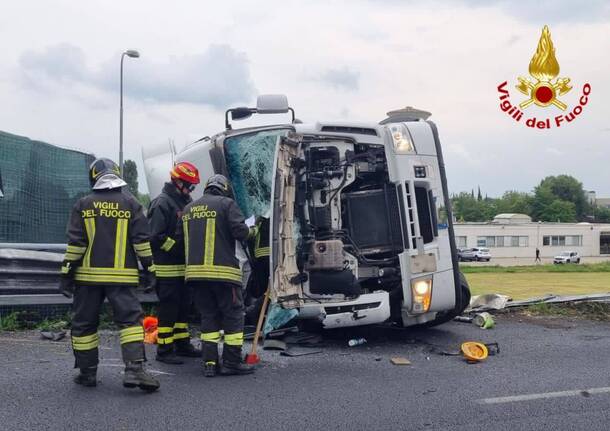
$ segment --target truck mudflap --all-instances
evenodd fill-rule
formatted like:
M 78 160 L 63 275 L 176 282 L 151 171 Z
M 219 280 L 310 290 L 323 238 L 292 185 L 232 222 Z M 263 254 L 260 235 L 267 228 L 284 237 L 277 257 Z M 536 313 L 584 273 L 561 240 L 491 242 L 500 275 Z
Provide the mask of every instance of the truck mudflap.
M 389 293 L 385 291 L 378 291 L 368 294 L 360 295 L 357 299 L 349 301 L 335 302 L 327 305 L 321 304 L 306 304 L 300 308 L 300 314 L 301 318 L 311 318 L 320 320 L 324 328 L 328 329 L 376 324 L 387 321 L 390 317 L 390 302 Z

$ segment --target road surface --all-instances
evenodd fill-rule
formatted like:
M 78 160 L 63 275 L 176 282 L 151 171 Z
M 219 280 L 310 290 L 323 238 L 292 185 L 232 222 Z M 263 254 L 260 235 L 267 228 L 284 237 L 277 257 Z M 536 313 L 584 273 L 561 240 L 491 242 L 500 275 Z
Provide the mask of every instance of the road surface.
M 264 363 L 252 376 L 203 378 L 198 361 L 192 360 L 182 366 L 169 366 L 150 360 L 147 367 L 162 381 L 161 390 L 153 395 L 121 387 L 121 364 L 116 333 L 105 333 L 102 337 L 100 382 L 97 388 L 84 388 L 73 384 L 73 358 L 67 341 L 55 342 L 41 340 L 36 332 L 0 333 L 0 429 L 7 430 L 239 430 L 488 430 L 609 430 L 610 424 L 610 324 L 587 321 L 500 316 L 495 330 L 483 330 L 465 323 L 450 323 L 436 329 L 421 331 L 369 329 L 362 332 L 329 334 L 323 353 L 293 358 L 280 356 L 278 352 L 262 351 Z M 441 351 L 454 351 L 466 339 L 499 343 L 501 353 L 480 364 L 468 365 L 461 357 L 440 355 Z M 351 348 L 343 337 L 365 335 L 368 344 Z M 392 356 L 403 356 L 413 364 L 399 367 L 390 363 Z

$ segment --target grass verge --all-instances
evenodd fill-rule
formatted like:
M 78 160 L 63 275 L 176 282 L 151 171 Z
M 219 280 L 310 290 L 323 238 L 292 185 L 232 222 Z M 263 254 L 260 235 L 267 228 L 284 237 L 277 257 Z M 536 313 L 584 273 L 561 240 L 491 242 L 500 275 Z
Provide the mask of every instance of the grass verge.
M 549 294 L 560 295 L 581 295 L 595 293 L 610 293 L 610 273 L 604 272 L 572 273 L 500 273 L 469 273 L 465 274 L 473 295 L 489 293 L 498 293 L 507 295 L 516 300 L 537 297 Z
M 518 266 L 486 266 L 460 265 L 460 269 L 464 274 L 483 273 L 579 273 L 602 272 L 610 272 L 610 262 L 603 262 L 592 264 L 565 264 L 557 265 L 553 264 Z
M 513 312 L 529 316 L 546 316 L 580 318 L 599 321 L 610 321 L 610 304 L 598 302 L 578 302 L 576 303 L 564 303 L 556 304 L 542 303 L 536 304 L 526 307 L 510 310 Z

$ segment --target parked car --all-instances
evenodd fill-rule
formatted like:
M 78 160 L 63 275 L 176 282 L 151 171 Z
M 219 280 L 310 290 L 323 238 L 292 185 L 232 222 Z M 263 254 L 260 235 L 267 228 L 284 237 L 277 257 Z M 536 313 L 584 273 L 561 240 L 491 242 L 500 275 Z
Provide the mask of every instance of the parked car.
M 491 254 L 489 248 L 483 248 L 477 247 L 475 248 L 462 249 L 458 250 L 458 261 L 491 261 Z
M 553 263 L 555 264 L 559 264 L 574 263 L 579 264 L 580 262 L 580 257 L 578 252 L 572 251 L 563 251 L 558 255 L 554 257 Z

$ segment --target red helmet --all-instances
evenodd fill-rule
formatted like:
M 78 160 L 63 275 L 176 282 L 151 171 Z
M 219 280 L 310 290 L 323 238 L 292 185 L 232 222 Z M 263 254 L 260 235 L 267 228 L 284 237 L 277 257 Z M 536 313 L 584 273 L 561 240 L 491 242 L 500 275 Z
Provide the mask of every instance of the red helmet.
M 199 173 L 196 167 L 192 164 L 188 162 L 177 162 L 174 166 L 170 172 L 171 178 L 181 180 L 191 184 L 199 184 L 200 180 Z

